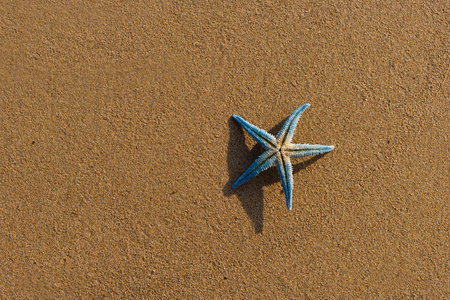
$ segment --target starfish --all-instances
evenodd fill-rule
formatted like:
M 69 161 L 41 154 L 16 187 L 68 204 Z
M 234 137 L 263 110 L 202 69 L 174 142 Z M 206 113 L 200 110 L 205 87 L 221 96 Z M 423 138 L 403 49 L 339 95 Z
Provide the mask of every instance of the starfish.
M 292 210 L 292 199 L 293 183 L 292 166 L 290 158 L 299 158 L 326 153 L 334 149 L 334 146 L 299 144 L 290 144 L 294 134 L 295 128 L 301 115 L 310 105 L 305 104 L 294 111 L 287 120 L 278 134 L 276 138 L 271 134 L 249 123 L 237 115 L 232 116 L 248 133 L 248 134 L 266 150 L 231 187 L 236 188 L 270 167 L 276 162 L 284 191 L 288 210 Z

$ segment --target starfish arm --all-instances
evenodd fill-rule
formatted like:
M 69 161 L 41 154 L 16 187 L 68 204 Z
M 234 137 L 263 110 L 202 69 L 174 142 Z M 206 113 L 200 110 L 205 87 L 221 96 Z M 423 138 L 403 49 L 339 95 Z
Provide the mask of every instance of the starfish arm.
M 277 140 L 283 145 L 283 144 L 290 143 L 292 139 L 294 134 L 295 128 L 302 113 L 310 106 L 309 104 L 305 104 L 294 111 L 287 120 L 280 131 L 277 136 Z
M 268 168 L 273 165 L 277 157 L 277 152 L 269 150 L 268 150 L 261 155 L 247 170 L 232 186 L 232 188 L 235 188 L 248 181 L 260 173 Z
M 292 167 L 289 156 L 286 155 L 282 153 L 280 153 L 277 157 L 277 168 L 279 172 L 281 179 L 281 181 L 285 195 L 286 199 L 286 202 L 288 210 L 292 210 L 292 200 L 293 182 Z
M 277 145 L 277 141 L 274 136 L 267 132 L 249 123 L 240 117 L 236 115 L 233 115 L 233 117 L 248 133 L 252 138 L 266 149 L 268 150 L 273 149 L 271 150 L 276 149 Z
M 283 149 L 284 153 L 289 156 L 295 158 L 300 158 L 308 156 L 316 155 L 326 153 L 332 151 L 334 148 L 334 146 L 319 145 L 299 144 L 291 144 Z

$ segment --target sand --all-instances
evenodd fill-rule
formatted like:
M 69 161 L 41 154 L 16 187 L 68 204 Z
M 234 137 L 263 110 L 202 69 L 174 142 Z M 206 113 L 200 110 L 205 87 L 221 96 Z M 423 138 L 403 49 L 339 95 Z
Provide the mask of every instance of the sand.
M 449 206 L 450 8 L 447 1 L 250 1 L 240 4 L 236 1 L 8 1 L 0 6 L 0 266 L 0 299 L 437 299 L 450 298 L 450 225 Z M 323 156 L 294 160 L 293 210 L 288 212 L 277 169 L 273 167 L 236 189 L 230 187 L 263 151 L 231 117 L 233 113 L 275 134 L 292 111 L 307 102 L 312 105 L 301 117 L 293 142 L 334 145 L 335 150 Z

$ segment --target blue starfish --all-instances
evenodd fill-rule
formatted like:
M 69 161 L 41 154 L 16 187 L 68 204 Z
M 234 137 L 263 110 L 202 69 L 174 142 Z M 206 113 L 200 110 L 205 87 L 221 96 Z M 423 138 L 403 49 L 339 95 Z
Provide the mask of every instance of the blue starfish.
M 290 144 L 293 137 L 296 125 L 301 115 L 309 106 L 309 104 L 305 104 L 294 111 L 287 120 L 278 134 L 276 138 L 271 134 L 247 122 L 236 114 L 232 116 L 248 133 L 254 140 L 264 147 L 265 151 L 231 187 L 235 188 L 248 181 L 263 171 L 270 167 L 276 162 L 284 191 L 288 210 L 292 210 L 292 196 L 293 184 L 292 165 L 289 157 L 298 158 L 326 153 L 334 149 L 334 146 L 299 144 Z

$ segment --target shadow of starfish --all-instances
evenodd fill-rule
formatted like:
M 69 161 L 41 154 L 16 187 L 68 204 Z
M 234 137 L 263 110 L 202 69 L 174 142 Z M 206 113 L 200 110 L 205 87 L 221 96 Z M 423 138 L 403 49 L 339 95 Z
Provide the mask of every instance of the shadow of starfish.
M 241 188 L 233 189 L 232 186 L 236 180 L 244 172 L 251 162 L 258 158 L 260 154 L 265 150 L 258 143 L 250 150 L 245 144 L 245 139 L 244 130 L 231 116 L 228 121 L 230 132 L 227 157 L 229 180 L 222 190 L 226 197 L 236 194 L 242 205 L 245 211 L 252 221 L 255 229 L 255 233 L 262 233 L 263 229 L 263 213 L 264 203 L 263 187 L 281 181 L 277 169 L 274 167 L 269 169 L 255 177 L 250 184 L 247 184 Z M 319 154 L 305 161 L 297 163 L 293 167 L 294 174 L 304 169 L 318 160 L 326 154 Z M 280 131 L 287 118 L 268 131 L 273 134 Z

